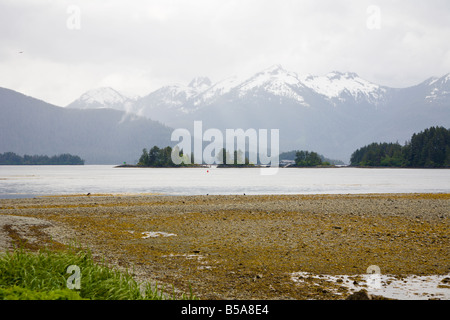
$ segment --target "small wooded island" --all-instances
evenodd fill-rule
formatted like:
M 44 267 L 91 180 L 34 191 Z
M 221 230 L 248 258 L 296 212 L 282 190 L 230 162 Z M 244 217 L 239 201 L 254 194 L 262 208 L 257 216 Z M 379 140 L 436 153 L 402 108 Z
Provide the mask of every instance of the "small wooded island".
M 132 165 L 126 164 L 115 166 L 119 168 L 129 167 L 154 168 L 172 168 L 195 167 L 210 167 L 206 164 L 196 164 L 192 153 L 190 156 L 183 154 L 182 150 L 178 151 L 179 158 L 183 159 L 180 164 L 175 164 L 172 159 L 172 155 L 173 149 L 169 146 L 160 149 L 158 146 L 154 146 L 148 151 L 144 148 L 137 164 L 138 165 Z M 238 160 L 241 154 L 235 150 L 234 155 L 234 160 L 232 164 L 220 164 L 218 167 L 257 167 L 249 162 L 247 157 L 244 164 L 238 164 Z M 222 158 L 225 163 L 227 154 L 228 154 L 224 148 L 218 155 L 218 159 Z
M 121 165 L 116 166 L 116 168 L 125 168 L 129 167 L 134 168 L 163 168 L 202 167 L 206 167 L 205 165 L 195 164 L 196 163 L 189 164 L 187 157 L 185 161 L 180 164 L 175 164 L 172 160 L 172 147 L 168 146 L 164 148 L 159 148 L 158 146 L 154 146 L 148 151 L 144 148 L 137 164 L 138 165 L 130 165 L 125 163 Z M 179 152 L 180 156 L 183 157 L 182 151 Z
M 51 157 L 44 155 L 27 155 L 21 156 L 16 154 L 12 152 L 6 152 L 0 155 L 0 165 L 84 165 L 84 160 L 79 157 L 79 156 L 68 154 L 55 155 Z

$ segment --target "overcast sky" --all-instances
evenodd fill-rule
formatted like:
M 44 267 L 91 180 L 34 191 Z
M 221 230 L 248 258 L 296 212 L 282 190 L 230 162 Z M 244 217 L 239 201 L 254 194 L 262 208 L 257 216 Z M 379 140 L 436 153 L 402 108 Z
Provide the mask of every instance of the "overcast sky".
M 446 0 L 307 0 L 133 0 L 129 1 L 109 0 L 0 0 L 0 86 L 18 91 L 60 106 L 66 106 L 87 90 L 107 85 L 128 94 L 145 95 L 164 85 L 175 83 L 187 84 L 195 76 L 207 76 L 214 82 L 230 76 L 251 74 L 275 64 L 281 64 L 285 69 L 301 74 L 323 75 L 332 71 L 351 71 L 374 83 L 395 87 L 405 87 L 417 84 L 432 76 L 441 76 L 450 72 L 450 1 Z

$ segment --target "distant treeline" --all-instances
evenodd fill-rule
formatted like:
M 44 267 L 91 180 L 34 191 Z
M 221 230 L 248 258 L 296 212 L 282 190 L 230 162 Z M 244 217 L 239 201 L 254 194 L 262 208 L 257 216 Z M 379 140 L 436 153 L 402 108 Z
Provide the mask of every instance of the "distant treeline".
M 84 165 L 84 161 L 78 156 L 67 154 L 56 155 L 51 157 L 44 155 L 24 155 L 23 157 L 12 152 L 7 152 L 0 155 L 0 165 Z
M 292 151 L 291 151 L 280 153 L 279 158 L 280 161 L 285 160 L 293 160 L 297 163 L 298 162 L 302 162 L 305 160 L 301 158 L 309 158 L 309 162 L 317 162 L 317 158 L 315 161 L 316 155 L 320 158 L 321 163 L 327 163 L 331 165 L 342 165 L 346 164 L 344 162 L 340 160 L 330 159 L 320 154 L 314 152 L 299 150 L 294 150 Z
M 357 150 L 353 153 L 350 160 L 351 166 L 392 167 L 402 167 L 435 168 L 450 167 L 450 130 L 443 127 L 432 127 L 417 134 L 413 134 L 412 139 L 403 146 L 398 143 L 373 143 Z

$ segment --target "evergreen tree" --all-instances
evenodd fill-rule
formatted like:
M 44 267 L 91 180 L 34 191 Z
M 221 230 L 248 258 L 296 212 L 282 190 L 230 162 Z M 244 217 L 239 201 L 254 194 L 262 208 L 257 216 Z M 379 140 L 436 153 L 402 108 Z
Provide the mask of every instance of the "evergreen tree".
M 182 150 L 178 151 L 178 147 L 174 150 L 169 146 L 162 148 L 155 146 L 150 149 L 149 153 L 144 147 L 142 154 L 139 159 L 138 166 L 151 167 L 173 167 L 184 166 L 188 164 L 188 159 L 187 155 L 184 155 Z M 172 160 L 172 152 L 178 152 L 179 156 L 183 158 L 182 163 L 176 166 Z
M 149 154 L 148 166 L 159 166 L 160 160 L 160 148 L 156 146 L 155 146 L 151 148 Z
M 142 152 L 142 154 L 140 158 L 139 159 L 138 165 L 145 166 L 147 166 L 149 162 L 149 156 L 148 152 L 146 148 L 144 148 Z

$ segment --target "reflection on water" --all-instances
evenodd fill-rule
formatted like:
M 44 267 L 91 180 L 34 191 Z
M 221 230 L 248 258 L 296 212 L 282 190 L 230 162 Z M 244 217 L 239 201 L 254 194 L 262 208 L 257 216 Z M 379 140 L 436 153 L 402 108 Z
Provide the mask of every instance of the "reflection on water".
M 276 175 L 261 175 L 257 168 L 151 168 L 115 168 L 111 166 L 85 165 L 87 166 L 0 166 L 0 198 L 30 197 L 40 195 L 52 195 L 102 193 L 154 193 L 168 195 L 235 194 L 328 194 L 383 193 L 438 192 L 450 192 L 450 170 L 444 169 L 370 169 L 348 168 L 281 168 Z

